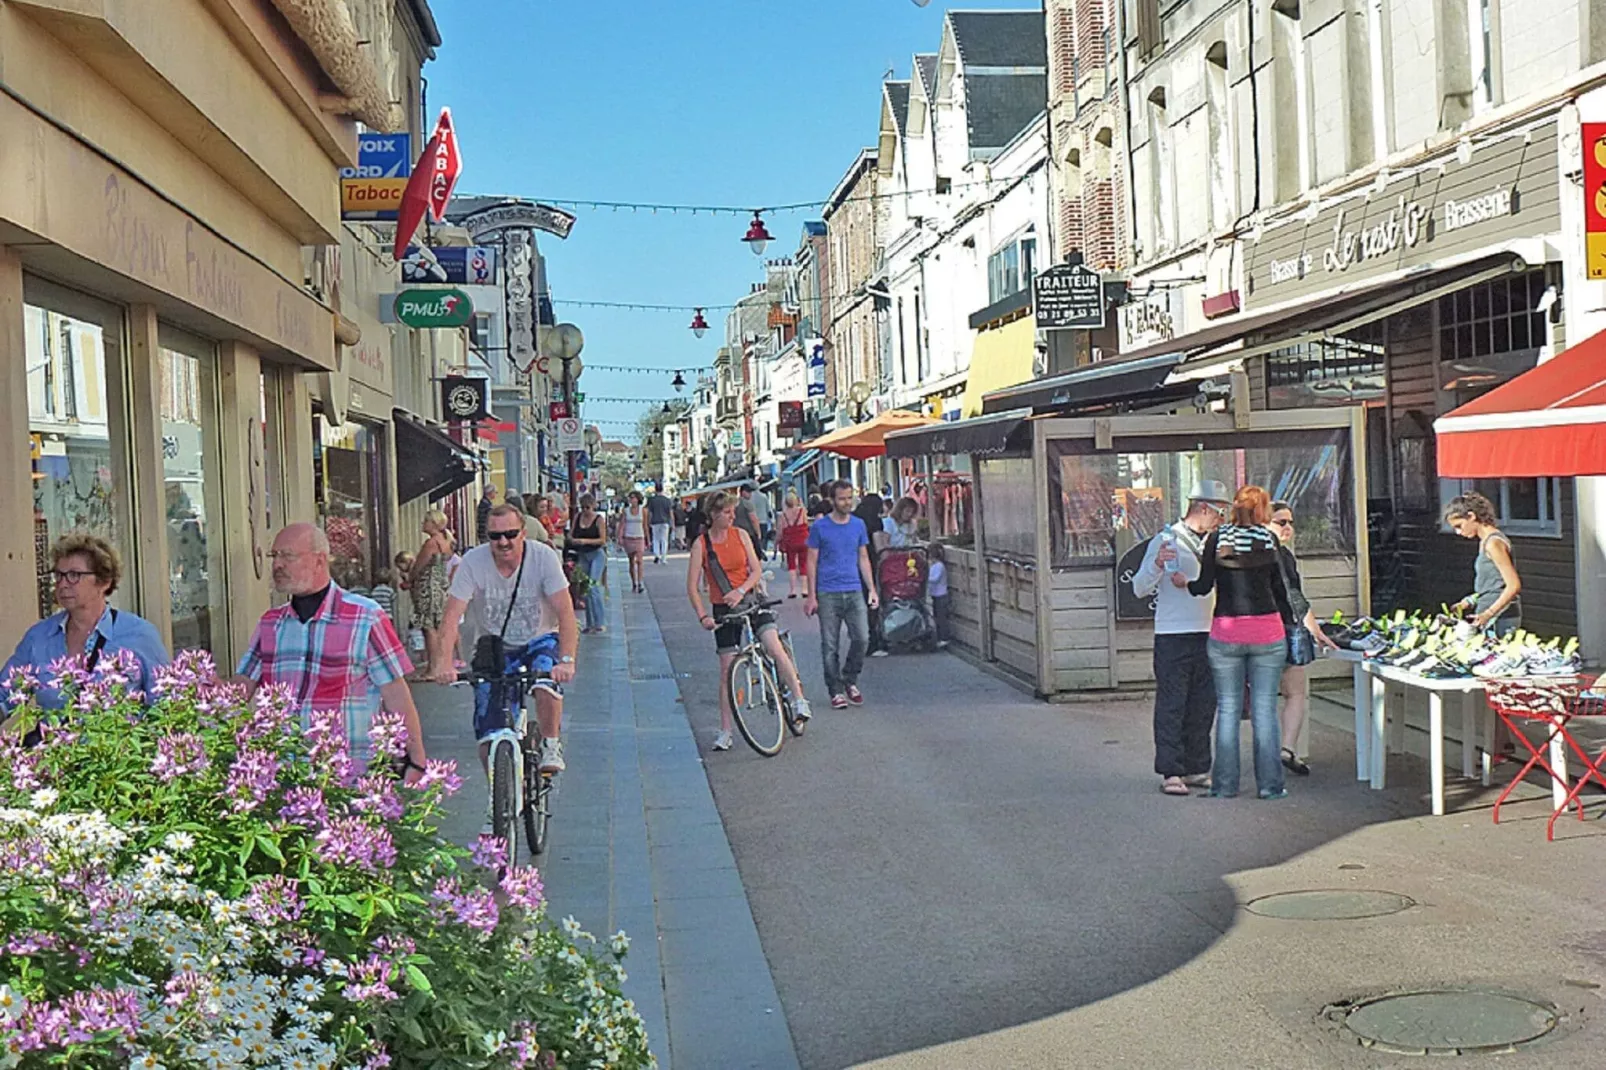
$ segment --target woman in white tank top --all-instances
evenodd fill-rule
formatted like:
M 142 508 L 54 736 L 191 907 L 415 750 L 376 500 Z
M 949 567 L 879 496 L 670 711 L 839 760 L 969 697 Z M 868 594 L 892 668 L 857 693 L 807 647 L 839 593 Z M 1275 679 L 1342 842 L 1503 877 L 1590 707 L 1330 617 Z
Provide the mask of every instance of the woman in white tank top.
M 643 573 L 643 564 L 647 533 L 646 516 L 641 493 L 631 490 L 622 517 L 620 540 L 628 558 L 633 592 L 644 592 Z

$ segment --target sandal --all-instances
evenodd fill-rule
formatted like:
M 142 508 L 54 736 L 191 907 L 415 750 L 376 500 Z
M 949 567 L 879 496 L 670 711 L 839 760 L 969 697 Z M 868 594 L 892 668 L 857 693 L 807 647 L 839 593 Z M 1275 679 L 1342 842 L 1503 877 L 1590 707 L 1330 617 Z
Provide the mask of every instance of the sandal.
M 1282 764 L 1289 771 L 1301 776 L 1309 776 L 1311 772 L 1310 767 L 1304 760 L 1299 758 L 1290 748 L 1282 748 Z
M 1191 791 L 1181 777 L 1172 776 L 1163 779 L 1161 790 L 1164 794 L 1175 796 L 1191 796 Z

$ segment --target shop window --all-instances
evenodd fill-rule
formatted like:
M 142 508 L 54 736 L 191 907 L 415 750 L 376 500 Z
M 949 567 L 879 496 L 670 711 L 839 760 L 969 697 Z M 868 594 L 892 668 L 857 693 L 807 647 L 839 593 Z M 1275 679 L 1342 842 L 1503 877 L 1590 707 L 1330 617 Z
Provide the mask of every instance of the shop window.
M 974 488 L 969 455 L 946 456 L 938 455 L 932 459 L 934 470 L 926 483 L 915 485 L 914 495 L 923 505 L 930 516 L 930 533 L 932 538 L 957 546 L 970 547 L 975 543 L 975 511 Z
M 159 370 L 164 502 L 173 647 L 179 649 L 226 650 L 228 621 L 219 457 L 219 421 L 215 349 L 212 344 L 164 326 L 160 328 Z
M 1029 560 L 1036 558 L 1036 490 L 1033 480 L 1033 463 L 1030 457 L 985 458 L 980 464 L 983 503 L 981 527 L 981 546 L 989 554 L 1003 554 Z
M 1264 362 L 1270 408 L 1295 408 L 1345 405 L 1383 397 L 1385 392 L 1385 354 L 1380 328 L 1373 326 L 1343 338 L 1300 342 L 1268 353 Z
M 347 590 L 365 594 L 372 588 L 376 571 L 388 565 L 390 542 L 385 504 L 386 483 L 382 429 L 352 420 L 335 426 L 325 417 L 319 417 L 316 466 L 321 520 L 330 544 L 330 562 L 333 579 Z
M 1153 449 L 1114 453 L 1089 451 L 1081 440 L 1049 442 L 1049 491 L 1051 547 L 1054 567 L 1086 567 L 1121 562 L 1159 531 L 1181 518 L 1189 492 L 1202 479 L 1220 480 L 1230 493 L 1247 484 L 1263 486 L 1274 499 L 1289 500 L 1298 519 L 1296 550 L 1308 554 L 1354 553 L 1353 486 L 1346 432 L 1282 432 L 1244 434 L 1242 446 L 1213 449 L 1190 448 L 1161 439 Z
M 110 599 L 113 606 L 136 609 L 136 563 L 128 552 L 132 521 L 127 490 L 127 430 L 120 387 L 123 324 L 117 309 L 27 278 L 25 282 L 24 337 L 36 559 L 35 609 L 41 618 L 55 611 L 49 550 L 52 543 L 69 532 L 85 532 L 106 538 L 120 553 L 125 578 Z
M 1449 532 L 1450 528 L 1442 519 L 1442 509 L 1457 495 L 1476 491 L 1488 498 L 1496 510 L 1498 526 L 1509 534 L 1559 538 L 1562 534 L 1561 525 L 1562 480 L 1554 478 L 1480 479 L 1461 480 L 1444 478 L 1439 480 L 1441 531 Z
M 1544 311 L 1539 307 L 1546 290 L 1545 273 L 1541 270 L 1489 281 L 1444 296 L 1438 299 L 1438 321 L 1442 387 L 1448 390 L 1475 390 L 1488 388 L 1532 366 L 1548 337 Z
M 1010 242 L 989 256 L 987 264 L 989 299 L 988 303 L 993 304 L 1029 288 L 1035 275 L 1036 238 L 1029 236 Z

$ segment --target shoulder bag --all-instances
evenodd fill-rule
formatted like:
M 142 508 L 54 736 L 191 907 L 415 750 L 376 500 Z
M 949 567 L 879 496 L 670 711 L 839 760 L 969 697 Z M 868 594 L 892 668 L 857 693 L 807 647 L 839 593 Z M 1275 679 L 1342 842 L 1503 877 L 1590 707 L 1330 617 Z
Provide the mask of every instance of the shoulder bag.
M 478 636 L 471 666 L 476 674 L 491 676 L 502 675 L 506 670 L 506 647 L 504 637 L 515 605 L 519 596 L 524 566 L 531 552 L 530 547 L 526 546 L 516 573 L 510 602 L 498 633 Z

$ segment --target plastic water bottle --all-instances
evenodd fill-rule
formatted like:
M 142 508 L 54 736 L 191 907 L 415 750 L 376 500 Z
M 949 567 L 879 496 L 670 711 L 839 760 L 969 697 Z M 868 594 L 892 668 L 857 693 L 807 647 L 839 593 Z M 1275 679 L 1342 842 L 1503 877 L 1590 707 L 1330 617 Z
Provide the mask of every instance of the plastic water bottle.
M 1174 533 L 1168 531 L 1163 537 L 1163 546 L 1170 547 L 1173 551 L 1173 556 L 1164 563 L 1164 571 L 1168 573 L 1175 573 L 1179 566 L 1179 558 L 1176 553 L 1178 542 Z

